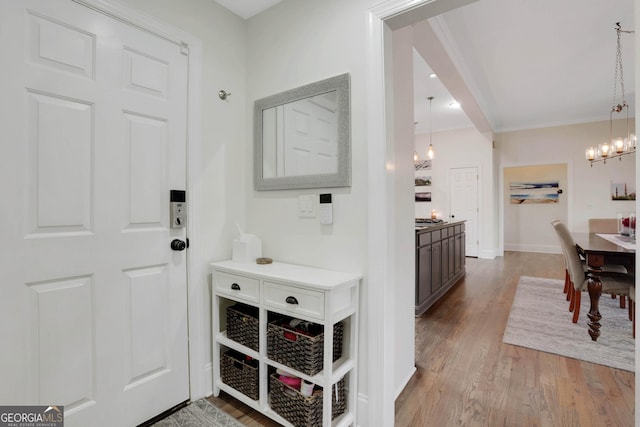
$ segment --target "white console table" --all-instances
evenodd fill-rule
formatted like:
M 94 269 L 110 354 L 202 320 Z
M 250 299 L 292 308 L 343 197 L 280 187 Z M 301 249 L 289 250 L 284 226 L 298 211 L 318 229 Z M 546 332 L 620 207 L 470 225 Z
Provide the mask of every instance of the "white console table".
M 268 396 L 269 370 L 282 369 L 323 388 L 323 426 L 356 426 L 358 323 L 359 287 L 361 276 L 354 274 L 276 262 L 264 265 L 226 261 L 211 263 L 212 278 L 213 390 L 216 397 L 221 390 L 285 426 L 294 427 L 291 423 L 270 408 Z M 312 377 L 268 358 L 267 347 L 267 320 L 270 313 L 276 313 L 324 325 L 323 361 L 324 369 Z M 222 381 L 220 366 L 221 351 L 226 348 L 238 351 L 258 361 L 259 389 L 259 398 L 255 401 Z M 228 338 L 226 332 L 226 308 L 238 302 L 257 307 L 259 323 L 259 345 L 258 352 Z M 345 378 L 346 411 L 331 421 L 332 390 L 334 384 Z M 333 329 L 335 324 L 342 321 L 344 326 L 342 357 L 332 363 L 333 357 Z

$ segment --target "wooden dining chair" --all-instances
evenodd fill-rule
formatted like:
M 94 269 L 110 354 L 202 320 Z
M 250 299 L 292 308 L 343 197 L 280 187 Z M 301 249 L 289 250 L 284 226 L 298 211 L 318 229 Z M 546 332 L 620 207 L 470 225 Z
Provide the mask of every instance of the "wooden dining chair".
M 569 273 L 568 266 L 566 262 L 566 256 L 564 253 L 564 249 L 563 245 L 561 245 L 561 249 L 563 253 L 563 256 L 565 260 L 565 278 L 563 290 L 563 293 L 566 294 L 566 300 L 570 302 L 570 297 L 571 293 L 569 292 L 570 282 L 570 278 Z M 555 230 L 555 223 L 561 222 L 558 220 L 552 220 L 551 223 Z
M 559 221 L 553 223 L 553 226 L 559 236 L 565 257 L 566 264 L 568 268 L 571 285 L 569 291 L 572 293 L 570 299 L 570 311 L 573 311 L 572 321 L 576 324 L 579 317 L 581 301 L 581 292 L 586 291 L 587 287 L 588 277 L 585 270 L 585 264 L 580 258 L 571 234 L 564 223 Z M 601 275 L 600 279 L 602 283 L 602 293 L 607 294 L 629 295 L 630 287 L 634 285 L 635 279 L 633 276 L 623 273 L 618 273 L 608 272 Z
M 589 218 L 588 223 L 589 233 L 614 234 L 618 234 L 618 220 L 615 218 Z M 623 294 L 620 298 L 620 308 L 625 308 L 626 302 Z M 614 300 L 617 296 L 613 294 L 611 296 Z
M 589 233 L 616 234 L 618 234 L 618 223 L 616 218 L 590 218 L 588 222 Z

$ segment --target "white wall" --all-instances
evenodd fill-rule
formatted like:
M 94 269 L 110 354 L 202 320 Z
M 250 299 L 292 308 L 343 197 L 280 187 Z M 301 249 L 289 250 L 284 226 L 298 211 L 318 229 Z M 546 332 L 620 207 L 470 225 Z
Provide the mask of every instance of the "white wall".
M 393 66 L 391 70 L 393 77 L 393 107 L 387 106 L 394 112 L 393 123 L 394 136 L 393 153 L 391 157 L 394 168 L 395 217 L 389 219 L 396 232 L 391 234 L 395 240 L 392 244 L 395 270 L 392 275 L 396 278 L 394 286 L 395 291 L 394 340 L 395 356 L 394 388 L 395 396 L 399 395 L 415 371 L 415 311 L 410 309 L 415 305 L 415 237 L 413 199 L 414 172 L 413 161 L 414 146 L 412 142 L 414 129 L 413 76 L 413 32 L 410 26 L 394 31 L 392 35 L 393 53 Z
M 366 212 L 365 147 L 363 139 L 364 124 L 363 110 L 358 107 L 364 103 L 363 82 L 363 53 L 351 50 L 358 42 L 363 43 L 364 29 L 353 16 L 358 12 L 358 2 L 349 2 L 349 6 L 340 1 L 314 2 L 285 1 L 248 21 L 247 87 L 246 110 L 248 117 L 247 124 L 244 183 L 247 200 L 247 231 L 259 235 L 263 241 L 263 254 L 276 260 L 363 273 L 365 269 L 366 237 Z M 326 189 L 269 191 L 254 191 L 253 184 L 252 154 L 253 150 L 252 115 L 254 101 L 263 97 L 347 72 L 351 74 L 352 136 L 352 187 Z M 298 196 L 302 194 L 318 194 L 327 192 L 333 193 L 334 225 L 322 226 L 318 219 L 299 218 L 297 210 Z M 345 28 L 350 28 L 350 38 L 345 40 Z
M 248 232 L 257 234 L 263 241 L 263 255 L 282 261 L 361 273 L 364 277 L 361 295 L 359 389 L 361 405 L 358 421 L 360 425 L 374 425 L 367 421 L 367 391 L 370 383 L 379 383 L 367 377 L 367 295 L 368 209 L 368 150 L 366 114 L 367 92 L 367 12 L 379 0 L 328 0 L 321 2 L 304 2 L 288 0 L 245 22 L 210 0 L 126 0 L 128 4 L 192 34 L 203 40 L 203 115 L 202 198 L 207 202 L 203 205 L 201 232 L 191 239 L 204 239 L 205 258 L 213 260 L 229 258 L 236 221 Z M 252 107 L 256 99 L 345 72 L 351 75 L 352 186 L 348 188 L 257 192 L 253 190 L 253 128 Z M 334 197 L 334 225 L 321 226 L 318 219 L 300 219 L 297 214 L 297 196 L 303 194 L 317 194 L 331 191 Z M 403 353 L 405 360 L 413 360 L 413 331 L 406 329 L 406 344 L 397 339 L 395 353 Z M 225 103 L 217 98 L 218 89 L 225 89 L 233 94 Z M 203 300 L 206 306 L 205 323 L 209 332 L 210 304 Z M 413 280 L 408 285 L 411 290 L 402 296 L 407 300 L 413 299 Z M 384 366 L 394 366 L 392 361 L 386 361 Z M 383 171 L 387 165 L 374 165 Z M 405 315 L 412 313 L 412 303 Z
M 365 9 L 376 0 L 349 1 L 329 0 L 318 2 L 287 0 L 248 21 L 247 44 L 247 84 L 246 111 L 250 116 L 255 100 L 309 83 L 347 72 L 351 75 L 352 186 L 345 188 L 302 190 L 254 191 L 253 186 L 253 168 L 245 168 L 244 189 L 238 196 L 246 195 L 247 215 L 247 231 L 258 235 L 263 240 L 263 255 L 278 261 L 308 265 L 363 274 L 361 301 L 360 331 L 359 390 L 365 400 L 368 385 L 366 356 L 367 340 L 367 261 L 367 148 L 366 133 L 365 52 L 363 48 L 366 44 Z M 298 195 L 326 193 L 333 193 L 333 225 L 321 225 L 318 218 L 299 218 L 297 210 Z M 245 143 L 247 148 L 243 162 L 251 166 L 253 142 L 252 133 L 253 118 L 248 116 Z
M 450 213 L 450 168 L 477 167 L 480 176 L 478 184 L 479 200 L 478 234 L 479 242 L 479 258 L 495 258 L 496 249 L 494 236 L 496 232 L 494 212 L 494 185 L 492 140 L 490 135 L 483 134 L 473 128 L 432 133 L 432 141 L 435 155 L 433 160 L 431 173 L 432 179 L 432 203 L 416 203 L 415 212 L 416 217 L 429 217 L 432 209 L 436 210 L 439 217 L 448 222 Z M 429 134 L 416 134 L 415 139 L 415 148 L 423 158 L 429 144 Z
M 567 220 L 569 227 L 576 231 L 588 231 L 588 219 L 593 217 L 615 218 L 618 211 L 635 211 L 634 201 L 612 201 L 610 196 L 611 182 L 628 182 L 631 186 L 635 181 L 635 156 L 624 156 L 622 161 L 610 160 L 605 164 L 596 162 L 592 168 L 584 158 L 584 149 L 609 138 L 609 121 L 500 133 L 495 135 L 496 149 L 491 150 L 491 138 L 473 129 L 456 130 L 434 133 L 432 139 L 436 155 L 433 161 L 432 180 L 432 203 L 416 203 L 415 217 L 428 217 L 434 208 L 445 221 L 449 215 L 449 168 L 480 165 L 481 174 L 480 193 L 480 257 L 491 258 L 496 255 L 501 255 L 507 242 L 507 250 L 527 250 L 559 253 L 560 249 L 554 233 L 538 233 L 547 229 L 548 221 L 542 219 L 532 227 L 531 223 L 515 225 L 504 223 L 511 220 L 503 214 L 509 206 L 504 197 L 503 168 L 508 167 L 567 163 L 569 173 L 567 187 L 562 190 L 567 202 Z M 415 135 L 415 148 L 423 158 L 429 142 L 429 134 Z M 515 226 L 510 239 L 505 243 L 504 227 Z M 626 127 L 625 121 L 616 121 L 613 129 L 622 129 Z M 499 215 L 493 216 L 495 205 Z M 632 120 L 631 124 L 632 130 L 636 122 Z M 494 154 L 496 165 L 492 166 Z
M 555 252 L 559 242 L 555 231 L 550 221 L 559 220 L 567 224 L 568 200 L 572 193 L 568 189 L 567 182 L 568 168 L 566 164 L 547 164 L 541 165 L 507 167 L 503 168 L 503 188 L 499 195 L 504 201 L 504 247 L 506 251 Z M 521 190 L 512 191 L 510 187 L 512 183 L 523 182 L 543 182 L 545 181 L 556 181 L 559 185 L 558 189 L 532 190 L 531 193 L 540 193 L 549 194 L 562 190 L 562 194 L 558 195 L 556 203 L 546 204 L 511 204 L 511 194 L 521 194 L 529 192 Z
M 367 296 L 368 200 L 376 194 L 368 194 L 369 168 L 392 168 L 397 165 L 368 165 L 368 131 L 371 124 L 366 122 L 367 82 L 371 71 L 367 69 L 367 12 L 379 0 L 329 0 L 318 2 L 288 0 L 246 22 L 209 0 L 126 0 L 128 4 L 189 32 L 203 41 L 203 140 L 201 188 L 204 203 L 201 214 L 205 218 L 195 239 L 201 239 L 205 258 L 216 260 L 230 257 L 235 223 L 262 237 L 264 254 L 277 260 L 364 273 L 361 303 L 360 379 L 359 392 L 365 401 L 368 387 L 378 382 L 367 377 Z M 342 189 L 257 192 L 253 190 L 252 161 L 252 104 L 256 99 L 344 72 L 351 73 L 352 119 L 352 187 Z M 499 152 L 491 153 L 491 138 L 471 130 L 435 136 L 434 180 L 447 184 L 433 194 L 443 215 L 448 216 L 448 169 L 452 167 L 478 166 L 481 171 L 480 256 L 490 258 L 502 242 L 499 217 L 492 213 L 495 208 L 501 213 L 500 187 L 497 181 L 504 166 L 557 162 L 559 156 L 573 163 L 573 175 L 568 178 L 576 187 L 575 214 L 570 218 L 576 230 L 586 230 L 586 219 L 592 216 L 613 216 L 617 210 L 630 210 L 631 203 L 602 201 L 610 186 L 604 168 L 611 173 L 613 165 L 596 165 L 592 170 L 582 161 L 585 141 L 605 139 L 608 128 L 606 124 L 595 129 L 580 130 L 569 127 L 560 133 L 541 130 L 503 134 L 495 137 Z M 322 227 L 317 220 L 297 217 L 297 195 L 316 194 L 327 191 L 334 193 L 334 225 Z M 233 93 L 225 103 L 217 98 L 219 88 Z M 396 342 L 396 355 L 412 347 Z M 209 301 L 202 301 L 206 308 L 205 324 L 208 332 Z M 397 373 L 403 371 L 391 362 Z M 392 295 L 394 306 L 400 302 Z M 359 419 L 367 425 L 362 412 Z
M 217 260 L 230 258 L 232 241 L 236 222 L 245 223 L 245 199 L 241 196 L 245 190 L 245 134 L 247 127 L 245 81 L 246 60 L 245 45 L 245 22 L 238 17 L 211 0 L 126 0 L 126 4 L 181 29 L 202 40 L 202 118 L 202 145 L 199 169 L 202 173 L 195 186 L 200 189 L 201 210 L 199 214 L 202 219 L 197 235 L 191 232 L 189 238 L 195 244 L 199 244 L 202 251 L 202 258 L 206 260 Z M 210 284 L 210 275 L 207 274 L 205 298 L 202 302 L 204 315 L 203 319 L 206 343 L 200 347 L 205 349 L 206 370 L 211 373 Z M 221 88 L 233 94 L 225 102 L 221 101 L 216 94 Z M 208 394 L 212 391 L 212 375 L 206 376 Z
M 504 167 L 567 163 L 569 172 L 567 188 L 565 192 L 568 203 L 568 227 L 574 231 L 588 232 L 588 218 L 615 218 L 618 211 L 635 211 L 635 201 L 611 201 L 611 181 L 634 183 L 636 178 L 635 171 L 636 163 L 634 155 L 624 156 L 621 161 L 615 159 L 591 165 L 585 159 L 584 154 L 587 147 L 609 139 L 609 121 L 603 121 L 565 126 L 500 133 L 495 137 L 498 162 L 496 166 L 502 180 L 502 171 Z M 554 247 L 554 252 L 560 252 L 559 245 L 554 236 L 549 235 L 550 242 L 536 242 L 540 245 L 548 245 Z M 617 120 L 613 129 L 621 129 L 627 126 Z M 521 227 L 547 227 L 548 224 L 528 224 Z M 502 217 L 506 201 L 502 201 L 498 214 Z M 513 242 L 526 250 L 526 241 Z M 635 128 L 635 121 L 631 121 L 631 129 Z M 500 189 L 504 188 L 501 181 Z

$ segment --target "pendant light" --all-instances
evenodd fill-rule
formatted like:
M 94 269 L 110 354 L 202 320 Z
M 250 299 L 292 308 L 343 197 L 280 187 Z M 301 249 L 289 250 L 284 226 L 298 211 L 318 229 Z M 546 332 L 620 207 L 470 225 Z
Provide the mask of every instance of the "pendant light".
M 434 156 L 434 153 L 432 143 L 432 101 L 435 97 L 431 96 L 427 98 L 429 101 L 429 146 L 427 152 L 427 158 L 431 160 Z
M 592 167 L 594 162 L 603 161 L 604 164 L 608 158 L 613 158 L 618 157 L 621 161 L 621 157 L 625 155 L 635 153 L 636 149 L 636 136 L 630 132 L 629 113 L 629 106 L 626 101 L 624 86 L 621 38 L 621 33 L 631 34 L 635 31 L 622 30 L 620 22 L 617 22 L 615 30 L 617 38 L 616 62 L 615 67 L 613 97 L 613 106 L 610 111 L 609 130 L 609 140 L 606 141 L 596 146 L 592 146 L 586 149 L 585 154 L 586 160 L 590 162 Z M 626 136 L 613 138 L 613 128 L 614 114 L 620 114 L 622 113 L 626 114 Z M 617 87 L 620 86 L 621 94 L 621 98 L 618 102 L 617 95 Z

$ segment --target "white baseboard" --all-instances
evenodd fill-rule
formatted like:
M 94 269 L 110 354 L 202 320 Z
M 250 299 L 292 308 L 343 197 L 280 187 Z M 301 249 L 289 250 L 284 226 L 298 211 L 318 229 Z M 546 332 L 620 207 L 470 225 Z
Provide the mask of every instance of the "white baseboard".
M 205 384 L 206 396 L 211 396 L 213 393 L 213 380 L 212 363 L 207 363 L 205 366 Z
M 496 251 L 492 249 L 488 249 L 480 251 L 479 258 L 484 259 L 495 259 L 497 255 L 496 256 Z
M 562 253 L 559 246 L 555 245 L 541 245 L 518 243 L 504 243 L 504 251 L 527 252 L 545 253 L 558 254 Z
M 416 371 L 415 367 L 412 368 L 406 378 L 401 382 L 399 386 L 396 390 L 394 397 L 394 399 L 397 399 L 400 394 L 404 389 Z

